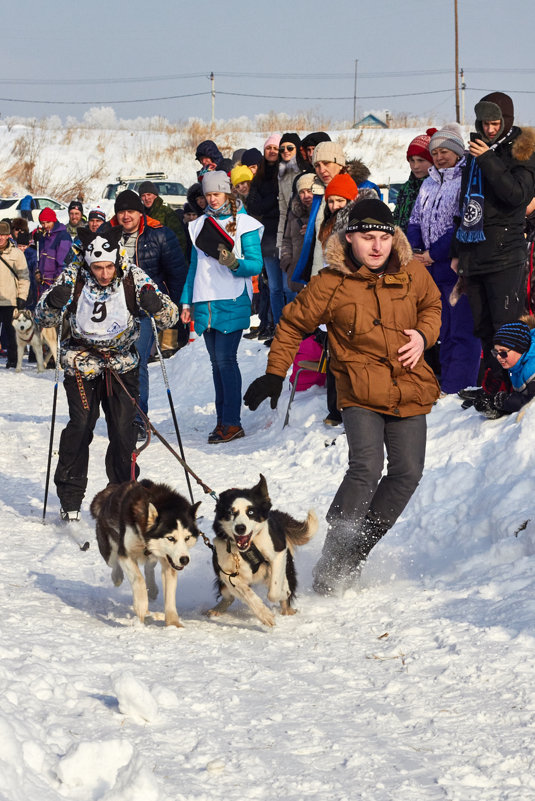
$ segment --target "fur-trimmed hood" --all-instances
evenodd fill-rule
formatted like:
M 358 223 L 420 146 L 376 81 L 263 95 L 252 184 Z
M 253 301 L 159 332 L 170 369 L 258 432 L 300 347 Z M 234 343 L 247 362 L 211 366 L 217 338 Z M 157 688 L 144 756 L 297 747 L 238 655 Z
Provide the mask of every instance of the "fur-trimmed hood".
M 519 129 L 520 133 L 514 141 L 512 147 L 512 154 L 515 159 L 521 162 L 523 161 L 527 161 L 535 154 L 535 129 L 528 127 L 526 128 Z
M 349 244 L 345 238 L 345 231 L 335 233 L 329 238 L 325 246 L 324 255 L 326 267 L 345 274 L 350 274 L 355 271 L 348 265 L 349 255 Z M 405 267 L 413 258 L 413 253 L 410 245 L 402 229 L 396 226 L 393 241 L 392 252 L 389 262 L 392 260 L 392 254 L 397 257 L 395 261 L 397 262 L 396 266 Z
M 358 157 L 346 162 L 346 171 L 355 182 L 358 185 L 368 180 L 370 174 L 370 170 Z

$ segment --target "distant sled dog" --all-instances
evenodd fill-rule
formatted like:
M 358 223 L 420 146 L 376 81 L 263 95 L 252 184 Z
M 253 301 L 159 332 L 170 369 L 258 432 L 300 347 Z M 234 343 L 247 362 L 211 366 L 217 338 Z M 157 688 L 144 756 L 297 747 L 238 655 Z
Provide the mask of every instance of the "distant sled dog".
M 142 623 L 148 613 L 148 600 L 156 598 L 158 593 L 154 573 L 155 563 L 161 564 L 164 598 L 165 626 L 182 627 L 176 608 L 177 575 L 190 561 L 189 551 L 196 543 L 200 533 L 195 522 L 199 502 L 192 505 L 183 497 L 165 484 L 158 484 L 146 479 L 139 483 L 132 481 L 116 485 L 110 485 L 96 495 L 90 505 L 90 513 L 96 521 L 96 535 L 101 556 L 112 569 L 112 581 L 117 587 L 122 583 L 124 570 L 132 586 L 134 611 Z M 141 572 L 139 564 L 145 565 L 145 579 Z
M 260 481 L 252 489 L 230 489 L 222 492 L 216 505 L 213 528 L 215 532 L 213 560 L 221 601 L 206 614 L 216 616 L 226 611 L 236 598 L 241 599 L 264 625 L 273 626 L 275 622 L 274 614 L 251 588 L 252 584 L 263 583 L 268 587 L 268 598 L 271 602 L 280 604 L 281 614 L 290 615 L 296 612 L 291 606 L 297 585 L 293 555 L 294 547 L 308 542 L 317 531 L 318 521 L 315 512 L 310 510 L 305 521 L 299 522 L 284 512 L 272 510 L 266 480 L 261 474 Z
M 38 372 L 43 372 L 47 364 L 51 357 L 57 359 L 57 334 L 54 328 L 39 329 L 35 323 L 32 311 L 25 309 L 20 310 L 14 309 L 12 324 L 15 331 L 17 347 L 17 357 L 16 372 L 21 372 L 23 357 L 26 346 L 31 346 L 36 356 L 37 368 Z M 47 345 L 48 351 L 45 357 L 43 357 L 43 344 Z

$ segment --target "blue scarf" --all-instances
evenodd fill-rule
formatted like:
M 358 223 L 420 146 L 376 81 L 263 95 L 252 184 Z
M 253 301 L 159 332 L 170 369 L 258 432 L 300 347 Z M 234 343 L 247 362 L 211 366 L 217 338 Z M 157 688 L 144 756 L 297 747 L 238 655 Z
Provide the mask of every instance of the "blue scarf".
M 485 241 L 485 237 L 483 229 L 484 205 L 484 198 L 482 188 L 482 177 L 481 170 L 477 162 L 476 158 L 473 157 L 470 166 L 470 171 L 469 175 L 461 213 L 461 223 L 456 233 L 456 237 L 460 242 L 467 243 L 475 243 Z
M 291 278 L 291 281 L 306 284 L 307 280 L 303 276 L 309 261 L 311 250 L 315 243 L 316 238 L 315 233 L 315 226 L 316 218 L 324 195 L 314 194 L 302 248 L 299 258 Z

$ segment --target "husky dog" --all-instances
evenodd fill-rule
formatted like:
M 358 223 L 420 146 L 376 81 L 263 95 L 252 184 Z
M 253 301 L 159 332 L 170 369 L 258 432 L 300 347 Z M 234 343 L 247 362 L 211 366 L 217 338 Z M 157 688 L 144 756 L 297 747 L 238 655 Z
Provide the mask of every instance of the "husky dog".
M 252 489 L 230 489 L 223 492 L 217 501 L 213 526 L 216 536 L 214 541 L 213 564 L 217 579 L 217 585 L 222 600 L 206 614 L 216 616 L 226 611 L 236 598 L 243 601 L 263 624 L 273 626 L 275 622 L 274 614 L 251 588 L 251 584 L 264 583 L 268 588 L 268 599 L 274 603 L 280 603 L 281 614 L 290 615 L 296 612 L 291 606 L 297 585 L 293 556 L 294 546 L 306 544 L 317 532 L 318 522 L 315 512 L 310 510 L 305 521 L 299 522 L 284 512 L 272 510 L 266 480 L 261 474 L 260 481 Z
M 22 371 L 22 363 L 25 347 L 30 344 L 35 354 L 38 372 L 43 372 L 47 364 L 51 357 L 57 359 L 57 335 L 54 328 L 39 329 L 36 325 L 33 317 L 33 313 L 28 309 L 19 310 L 15 309 L 13 315 L 13 319 L 12 324 L 15 331 L 17 346 L 17 359 L 16 372 Z M 48 354 L 43 359 L 43 343 L 48 346 Z
M 183 497 L 165 484 L 156 484 L 146 479 L 138 483 L 131 481 L 116 485 L 110 485 L 96 495 L 90 505 L 90 513 L 96 521 L 96 534 L 100 553 L 112 570 L 112 580 L 116 587 L 122 583 L 124 570 L 132 586 L 134 611 L 142 623 L 148 613 L 148 598 L 155 599 L 158 592 L 154 576 L 154 566 L 157 561 L 161 565 L 164 596 L 165 626 L 182 627 L 176 607 L 177 574 L 190 562 L 189 551 L 195 544 L 200 533 L 195 523 L 196 513 L 200 502 L 192 505 Z M 145 580 L 139 568 L 140 563 L 145 564 Z

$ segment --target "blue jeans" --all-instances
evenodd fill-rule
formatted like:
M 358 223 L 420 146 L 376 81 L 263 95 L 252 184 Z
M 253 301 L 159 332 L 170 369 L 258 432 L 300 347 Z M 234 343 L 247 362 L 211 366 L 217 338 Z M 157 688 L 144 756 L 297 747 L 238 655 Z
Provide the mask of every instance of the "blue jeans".
M 272 315 L 274 324 L 276 326 L 281 316 L 284 305 L 291 302 L 295 298 L 297 293 L 290 290 L 288 286 L 288 279 L 287 274 L 282 271 L 280 267 L 280 262 L 278 257 L 268 257 L 264 256 L 264 265 L 267 273 Z
M 237 352 L 242 333 L 242 329 L 229 333 L 223 333 L 214 329 L 206 329 L 203 334 L 211 363 L 215 390 L 215 400 L 217 421 L 225 426 L 241 426 L 241 399 L 242 381 L 237 359 Z
M 154 336 L 150 318 L 145 315 L 140 321 L 140 333 L 136 345 L 140 357 L 139 366 L 139 404 L 144 413 L 148 415 L 149 382 L 148 367 L 148 360 L 150 356 L 154 342 Z

